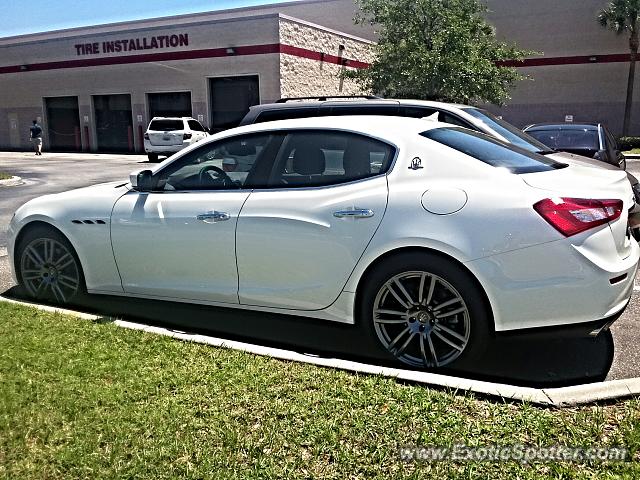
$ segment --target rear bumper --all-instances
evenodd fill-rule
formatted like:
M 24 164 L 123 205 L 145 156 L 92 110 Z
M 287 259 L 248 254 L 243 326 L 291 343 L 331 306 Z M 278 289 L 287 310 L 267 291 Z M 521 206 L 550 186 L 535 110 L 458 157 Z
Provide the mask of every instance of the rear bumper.
M 614 244 L 607 245 L 607 240 L 613 238 L 607 228 L 603 228 L 600 232 L 573 237 L 479 259 L 465 264 L 484 286 L 493 311 L 496 332 L 556 326 L 578 325 L 607 319 L 623 312 L 632 294 L 640 255 L 640 246 L 632 241 L 630 255 L 622 260 L 618 257 Z
M 596 337 L 609 329 L 622 315 L 626 309 L 627 303 L 621 310 L 614 314 L 598 320 L 568 325 L 561 325 L 522 329 L 513 331 L 497 332 L 498 336 L 507 338 L 512 335 L 521 338 L 525 337 L 532 340 L 540 340 L 561 338 L 565 339 L 576 338 Z
M 189 146 L 190 144 L 189 142 L 185 142 L 181 144 L 171 145 L 152 145 L 149 140 L 144 140 L 144 148 L 146 153 L 167 154 L 172 154 L 177 152 Z

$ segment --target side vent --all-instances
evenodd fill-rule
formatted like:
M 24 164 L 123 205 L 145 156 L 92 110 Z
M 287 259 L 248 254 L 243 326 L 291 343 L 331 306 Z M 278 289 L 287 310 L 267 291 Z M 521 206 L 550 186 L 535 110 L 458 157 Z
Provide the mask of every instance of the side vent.
M 93 224 L 102 225 L 106 225 L 105 221 L 101 219 L 86 219 L 82 220 L 78 219 L 75 219 L 71 221 L 73 224 L 80 225 L 84 225 L 82 224 L 89 225 L 95 225 Z

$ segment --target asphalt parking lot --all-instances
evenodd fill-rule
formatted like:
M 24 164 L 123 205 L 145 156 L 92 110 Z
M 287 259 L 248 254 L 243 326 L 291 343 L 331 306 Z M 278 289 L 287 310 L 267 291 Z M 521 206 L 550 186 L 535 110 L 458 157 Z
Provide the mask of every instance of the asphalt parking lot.
M 636 291 L 627 310 L 611 329 L 611 334 L 602 335 L 596 339 L 585 338 L 573 339 L 558 338 L 524 339 L 508 335 L 497 339 L 482 365 L 470 366 L 458 374 L 476 378 L 495 379 L 502 382 L 526 385 L 563 385 L 610 379 L 640 377 L 640 327 L 637 322 L 640 314 L 640 286 Z M 99 313 L 194 330 L 205 325 L 219 336 L 275 346 L 284 346 L 304 352 L 361 360 L 369 355 L 354 328 L 301 318 L 188 305 L 96 296 L 83 308 Z M 6 227 L 14 211 L 27 200 L 49 193 L 54 193 L 97 183 L 118 180 L 126 181 L 130 171 L 149 165 L 145 156 L 137 155 L 45 153 L 41 158 L 27 152 L 0 152 L 0 171 L 23 177 L 25 184 L 15 187 L 0 187 L 0 293 L 19 296 L 20 292 L 12 283 L 6 249 Z M 640 176 L 640 160 L 629 160 L 628 170 Z M 236 321 L 240 314 L 243 318 L 242 322 Z M 382 361 L 373 357 L 372 361 Z

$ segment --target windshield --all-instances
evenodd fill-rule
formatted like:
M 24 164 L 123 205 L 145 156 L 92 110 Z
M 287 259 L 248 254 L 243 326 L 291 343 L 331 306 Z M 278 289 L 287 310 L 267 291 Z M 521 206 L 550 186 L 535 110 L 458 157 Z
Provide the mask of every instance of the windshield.
M 581 129 L 562 130 L 558 129 L 550 128 L 548 129 L 538 129 L 530 131 L 530 135 L 547 145 L 551 148 L 559 150 L 599 150 L 599 140 L 597 130 Z
M 463 110 L 506 139 L 510 143 L 529 151 L 539 153 L 548 151 L 549 147 L 505 121 L 499 118 L 487 111 L 473 107 L 463 109 Z
M 519 174 L 541 172 L 565 167 L 566 165 L 529 151 L 500 141 L 488 135 L 458 127 L 444 127 L 442 128 L 435 128 L 421 133 L 420 135 L 426 138 L 440 143 L 492 166 L 508 169 L 512 173 Z

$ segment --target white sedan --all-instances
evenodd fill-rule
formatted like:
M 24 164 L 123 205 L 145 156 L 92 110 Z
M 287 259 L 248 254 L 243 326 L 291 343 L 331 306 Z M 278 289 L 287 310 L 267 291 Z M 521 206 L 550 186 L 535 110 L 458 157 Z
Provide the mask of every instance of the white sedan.
M 389 356 L 415 367 L 439 367 L 477 358 L 493 332 L 571 325 L 594 335 L 622 314 L 632 293 L 640 249 L 629 235 L 628 212 L 635 200 L 624 172 L 569 165 L 502 143 L 490 137 L 455 126 L 407 118 L 367 117 L 324 117 L 265 123 L 229 130 L 190 147 L 154 168 L 132 174 L 129 182 L 109 183 L 34 199 L 16 211 L 9 228 L 9 251 L 16 279 L 32 297 L 67 304 L 85 293 L 118 295 L 293 314 L 353 324 Z

